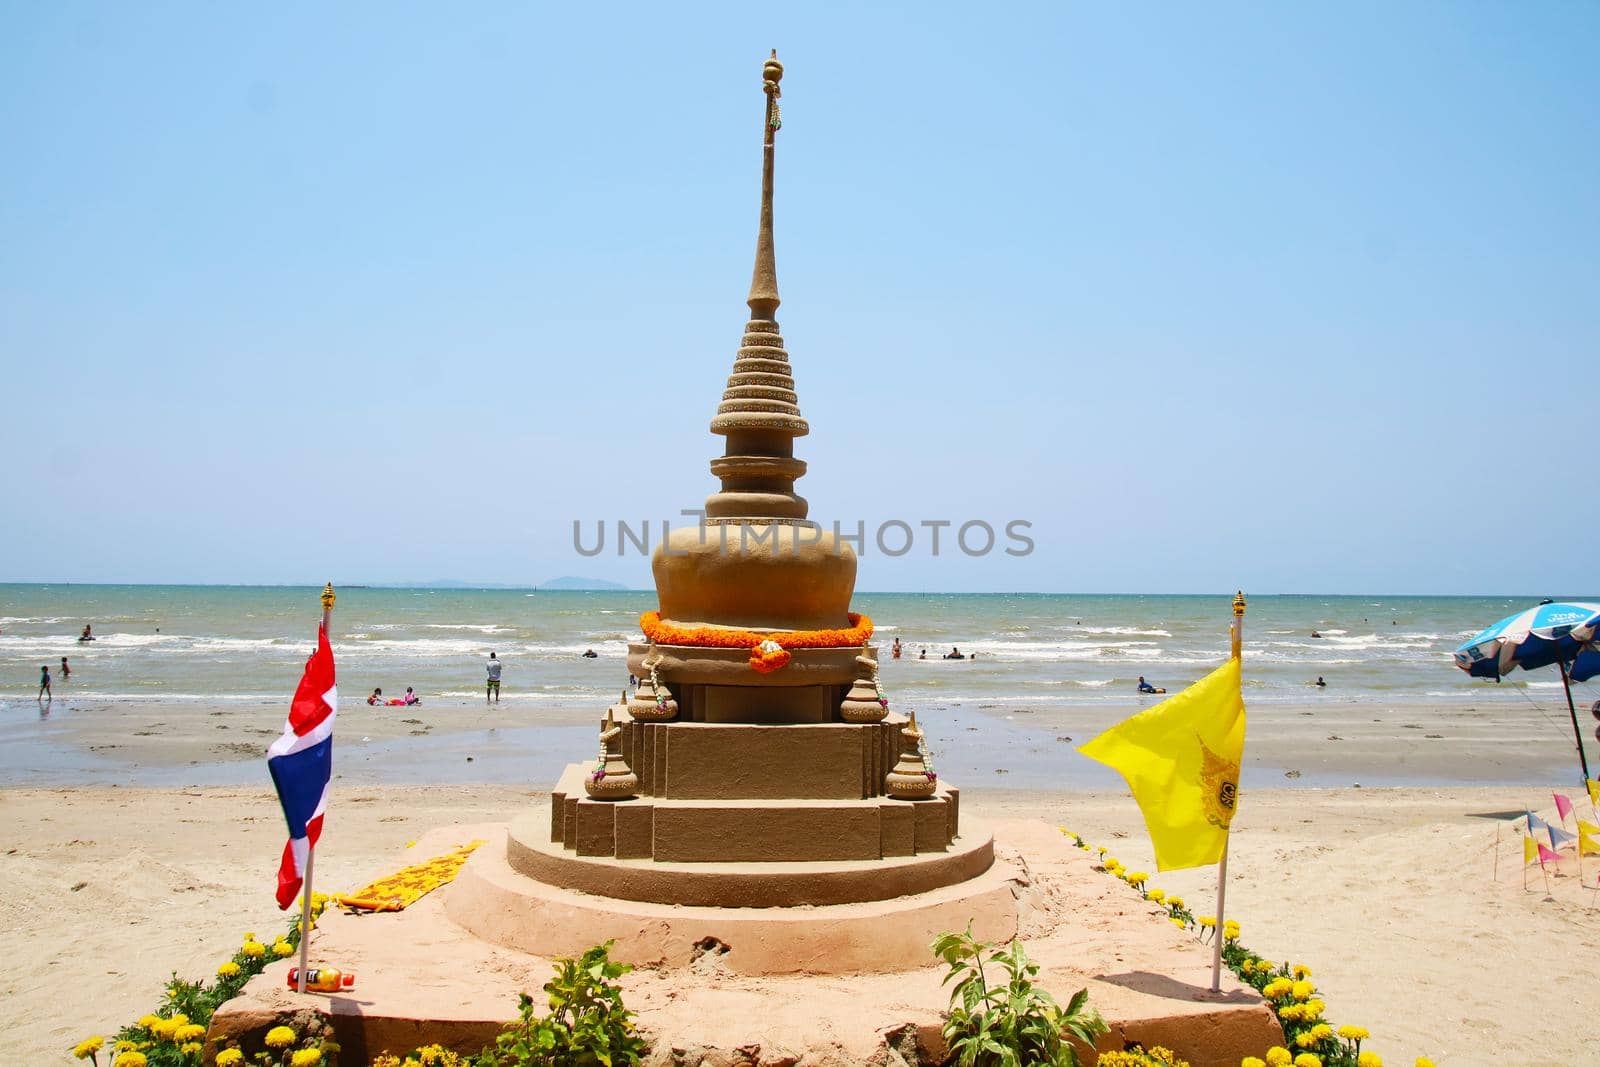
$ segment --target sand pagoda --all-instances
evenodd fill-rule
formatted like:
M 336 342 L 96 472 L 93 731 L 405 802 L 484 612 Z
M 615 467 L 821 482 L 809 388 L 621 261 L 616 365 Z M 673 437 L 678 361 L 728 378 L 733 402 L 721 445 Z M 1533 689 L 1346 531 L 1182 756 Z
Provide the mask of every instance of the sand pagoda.
M 1006 820 L 998 859 L 993 834 L 960 812 L 958 792 L 931 771 L 914 713 L 902 718 L 880 697 L 870 621 L 849 611 L 857 564 L 849 547 L 815 527 L 793 485 L 806 469 L 792 447 L 807 432 L 779 325 L 772 219 L 774 145 L 782 69 L 775 56 L 764 65 L 765 111 L 760 223 L 749 320 L 711 430 L 725 441 L 703 525 L 674 531 L 653 561 L 660 611 L 645 614 L 628 662 L 642 684 L 602 715 L 594 758 L 569 764 L 543 804 L 505 823 L 444 827 L 423 835 L 411 856 L 441 857 L 478 845 L 453 882 L 394 913 L 325 916 L 312 947 L 318 959 L 361 974 L 356 990 L 297 996 L 285 983 L 290 959 L 272 965 L 212 1017 L 208 1053 L 235 1039 L 254 1049 L 270 1027 L 311 1010 L 326 1015 L 352 1057 L 439 1041 L 466 1053 L 486 1046 L 515 1011 L 514 993 L 546 982 L 551 961 L 611 941 L 613 957 L 641 966 L 624 979 L 628 1003 L 652 1038 L 651 1066 L 942 1063 L 948 1053 L 938 1035 L 948 997 L 929 945 L 943 931 L 970 929 L 979 939 L 1004 942 L 1022 932 L 1049 988 L 1064 993 L 1087 985 L 1114 1028 L 1103 1048 L 1129 1040 L 1175 1047 L 1199 1067 L 1227 1067 L 1283 1037 L 1261 999 L 1230 984 L 1224 1000 L 1204 999 L 1211 954 L 1155 916 L 1125 917 L 1142 907 L 1047 822 Z
M 451 916 L 482 935 L 532 952 L 571 951 L 612 935 L 628 945 L 629 902 L 727 909 L 782 909 L 903 899 L 896 906 L 911 913 L 930 903 L 915 896 L 970 882 L 993 865 L 993 837 L 959 818 L 958 792 L 925 765 L 922 732 L 880 697 L 871 621 L 849 611 L 856 573 L 855 553 L 833 534 L 808 521 L 808 503 L 793 490 L 806 465 L 794 456 L 794 440 L 808 433 L 776 314 L 779 304 L 773 235 L 774 162 L 782 68 L 775 55 L 764 64 L 763 162 L 758 236 L 747 323 L 710 430 L 726 443 L 710 467 L 722 486 L 707 499 L 702 525 L 673 530 L 652 559 L 660 609 L 641 618 L 645 639 L 630 645 L 629 664 L 641 685 L 606 713 L 597 759 L 569 765 L 553 789 L 549 813 L 531 813 L 510 826 L 504 861 L 520 880 L 496 891 L 492 907 L 461 885 L 451 897 Z M 538 902 L 545 888 L 580 892 L 587 921 L 557 932 L 542 917 Z M 905 925 L 904 959 L 889 951 L 872 966 L 924 965 L 927 942 L 952 915 Z M 783 969 L 786 956 L 774 950 L 764 962 L 740 960 L 756 969 Z M 815 911 L 796 911 L 792 933 L 802 939 Z

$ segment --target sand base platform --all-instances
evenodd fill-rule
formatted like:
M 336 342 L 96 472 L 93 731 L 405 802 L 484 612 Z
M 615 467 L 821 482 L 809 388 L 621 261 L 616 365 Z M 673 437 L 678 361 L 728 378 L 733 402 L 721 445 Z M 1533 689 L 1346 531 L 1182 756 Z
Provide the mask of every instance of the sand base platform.
M 638 966 L 622 979 L 625 1000 L 652 1046 L 651 1067 L 910 1065 L 942 1063 L 943 972 L 927 950 L 928 930 L 961 929 L 971 920 L 977 937 L 999 940 L 1018 935 L 1041 966 L 1040 983 L 1063 1002 L 1084 985 L 1112 1028 L 1101 1048 L 1121 1048 L 1126 1041 L 1167 1045 L 1199 1067 L 1230 1067 L 1282 1040 L 1277 1024 L 1258 994 L 1225 975 L 1222 995 L 1208 994 L 1210 949 L 1165 922 L 1161 908 L 1141 900 L 1122 883 L 1092 869 L 1094 861 L 1044 822 L 1003 822 L 993 825 L 995 864 L 965 884 L 867 904 L 716 909 L 617 900 L 530 882 L 506 863 L 506 826 L 467 826 L 432 832 L 396 860 L 396 869 L 476 838 L 487 839 L 456 881 L 399 913 L 324 916 L 313 939 L 311 962 L 357 973 L 356 987 L 347 993 L 296 995 L 285 984 L 290 961 L 276 962 L 213 1016 L 206 1061 L 231 1037 L 255 1050 L 267 1028 L 309 1009 L 332 1020 L 342 1047 L 341 1064 L 360 1066 L 384 1050 L 401 1053 L 431 1041 L 468 1053 L 487 1045 L 516 1010 L 518 992 L 538 993 L 552 971 L 549 957 L 616 937 L 615 956 Z M 542 954 L 507 946 L 525 941 L 530 928 L 554 948 Z

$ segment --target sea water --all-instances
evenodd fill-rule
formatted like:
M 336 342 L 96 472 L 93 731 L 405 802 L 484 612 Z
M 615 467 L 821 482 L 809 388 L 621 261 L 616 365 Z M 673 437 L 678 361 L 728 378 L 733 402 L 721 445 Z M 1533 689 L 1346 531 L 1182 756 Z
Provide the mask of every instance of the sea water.
M 884 687 L 900 706 L 1126 703 L 1140 676 L 1175 693 L 1219 664 L 1229 648 L 1231 596 L 861 593 L 853 606 L 874 619 Z M 315 587 L 0 585 L 0 704 L 33 699 L 43 664 L 56 676 L 63 655 L 72 664 L 71 697 L 120 701 L 287 702 L 313 644 L 320 610 Z M 331 632 L 344 699 L 363 699 L 375 686 L 396 697 L 409 685 L 430 705 L 481 699 L 488 653 L 503 661 L 504 701 L 593 708 L 611 702 L 627 684 L 626 644 L 639 638 L 639 612 L 657 607 L 652 592 L 341 588 Z M 1517 673 L 1502 684 L 1470 679 L 1454 666 L 1449 653 L 1469 636 L 1540 597 L 1428 597 L 1280 595 L 1251 597 L 1245 631 L 1247 701 L 1286 703 L 1316 698 L 1389 703 L 1505 700 L 1564 705 L 1557 672 Z M 1573 695 L 1587 703 L 1600 696 L 1594 684 L 1580 684 Z M 888 647 L 899 638 L 903 659 L 892 662 Z M 77 641 L 84 625 L 93 625 L 94 642 Z M 970 659 L 944 660 L 954 647 Z M 1310 688 L 1320 675 L 1328 688 Z

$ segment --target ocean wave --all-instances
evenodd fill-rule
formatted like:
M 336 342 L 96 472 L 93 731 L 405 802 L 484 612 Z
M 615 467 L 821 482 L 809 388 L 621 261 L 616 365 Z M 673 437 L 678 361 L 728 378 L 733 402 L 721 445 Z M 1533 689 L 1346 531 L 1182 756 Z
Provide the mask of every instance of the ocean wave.
M 486 634 L 493 634 L 514 632 L 514 628 L 491 624 L 418 624 L 418 628 L 448 630 L 468 630 Z
M 1107 626 L 1105 627 L 1074 627 L 1073 632 L 1092 634 L 1118 636 L 1133 636 L 1172 637 L 1172 633 L 1164 629 L 1142 629 L 1138 627 Z

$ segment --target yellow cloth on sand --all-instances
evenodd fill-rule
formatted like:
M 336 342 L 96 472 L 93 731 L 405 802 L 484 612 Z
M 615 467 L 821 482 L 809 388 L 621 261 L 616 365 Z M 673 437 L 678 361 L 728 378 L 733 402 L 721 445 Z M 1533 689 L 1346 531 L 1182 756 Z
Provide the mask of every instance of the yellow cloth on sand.
M 382 878 L 355 892 L 337 897 L 338 904 L 354 910 L 387 911 L 401 911 L 435 889 L 452 881 L 473 851 L 486 842 L 475 840 L 449 852 Z
M 1221 858 L 1236 805 L 1246 726 L 1239 659 L 1232 659 L 1189 688 L 1107 730 L 1078 749 L 1082 753 L 1117 770 L 1126 779 L 1143 814 L 1152 841 L 1159 871 L 1167 871 L 1217 863 Z

